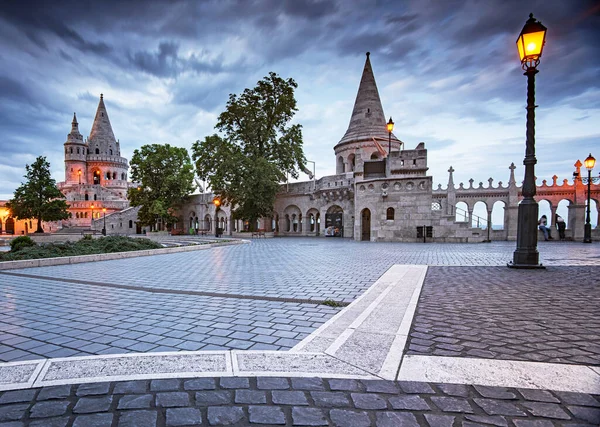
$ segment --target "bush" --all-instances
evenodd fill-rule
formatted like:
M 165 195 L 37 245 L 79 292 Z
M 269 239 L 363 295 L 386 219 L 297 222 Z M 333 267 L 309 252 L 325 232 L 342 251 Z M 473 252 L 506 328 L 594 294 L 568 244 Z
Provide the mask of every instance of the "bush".
M 17 252 L 27 247 L 37 246 L 36 244 L 30 237 L 26 236 L 19 236 L 11 241 L 10 244 L 11 248 L 11 252 Z
M 6 253 L 0 253 L 0 261 L 5 261 L 46 258 L 96 254 L 118 252 L 163 248 L 161 245 L 148 239 L 134 238 L 118 236 L 110 236 L 97 239 L 88 239 L 84 238 L 76 242 L 53 243 L 38 245 L 26 236 L 22 236 L 13 241 L 28 239 L 33 245 L 20 246 L 18 252 L 14 250 Z

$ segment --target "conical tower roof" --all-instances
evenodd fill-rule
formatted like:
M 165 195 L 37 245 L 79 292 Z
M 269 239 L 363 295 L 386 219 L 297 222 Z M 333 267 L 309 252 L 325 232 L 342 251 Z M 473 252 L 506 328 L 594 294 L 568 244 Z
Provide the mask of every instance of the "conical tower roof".
M 338 144 L 361 140 L 371 140 L 371 137 L 388 139 L 388 134 L 386 126 L 386 121 L 378 91 L 370 61 L 370 53 L 366 52 L 367 56 L 353 110 L 348 128 L 345 134 Z M 392 134 L 392 141 L 398 141 L 396 137 Z
M 71 132 L 68 135 L 67 139 L 67 143 L 82 143 L 83 141 L 83 137 L 80 133 L 78 127 L 78 123 L 76 118 L 76 114 L 74 113 Z
M 103 99 L 103 95 L 101 93 L 99 103 L 88 141 L 90 146 L 94 143 L 99 145 L 100 151 L 103 154 L 108 151 L 109 145 L 116 145 L 116 141 L 107 112 Z

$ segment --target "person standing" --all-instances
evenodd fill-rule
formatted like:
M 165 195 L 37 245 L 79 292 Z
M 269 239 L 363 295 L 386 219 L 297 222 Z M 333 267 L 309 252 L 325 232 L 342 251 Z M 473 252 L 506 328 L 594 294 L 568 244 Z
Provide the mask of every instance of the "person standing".
M 565 234 L 566 224 L 564 220 L 560 215 L 556 214 L 555 215 L 555 224 L 559 235 L 559 239 L 561 240 L 565 240 Z
M 547 225 L 547 219 L 546 215 L 542 215 L 542 216 L 538 222 L 538 227 L 544 234 L 544 240 L 554 240 L 551 236 L 551 230 Z

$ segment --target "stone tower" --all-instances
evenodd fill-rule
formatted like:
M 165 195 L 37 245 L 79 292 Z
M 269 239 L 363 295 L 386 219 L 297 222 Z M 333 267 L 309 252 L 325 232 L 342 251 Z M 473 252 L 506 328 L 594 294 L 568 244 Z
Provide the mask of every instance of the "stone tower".
M 88 149 L 87 161 L 88 177 L 88 182 L 95 185 L 101 185 L 104 187 L 114 187 L 113 182 L 120 181 L 124 183 L 126 180 L 128 165 L 127 159 L 120 156 L 120 146 L 119 141 L 115 138 L 105 105 L 101 94 L 99 103 L 95 117 L 89 137 L 87 141 Z
M 86 184 L 86 162 L 87 146 L 83 140 L 83 136 L 79 132 L 76 114 L 74 113 L 71 132 L 67 135 L 67 140 L 64 144 L 65 150 L 65 181 L 69 184 Z
M 386 126 L 387 121 L 385 117 L 370 61 L 370 53 L 366 52 L 366 59 L 357 95 L 348 128 L 344 136 L 334 148 L 336 159 L 336 174 L 354 171 L 356 158 L 359 154 L 363 159 L 382 158 L 381 154 L 374 140 L 375 139 L 387 153 L 388 147 L 388 134 Z M 402 143 L 392 132 L 391 141 L 392 151 L 398 151 Z

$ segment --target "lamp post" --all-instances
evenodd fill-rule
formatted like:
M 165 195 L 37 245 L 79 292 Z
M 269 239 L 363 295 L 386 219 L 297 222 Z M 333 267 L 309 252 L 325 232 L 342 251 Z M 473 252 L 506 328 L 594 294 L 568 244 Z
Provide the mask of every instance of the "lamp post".
M 545 42 L 546 28 L 530 14 L 516 42 L 524 74 L 527 78 L 527 103 L 526 146 L 524 162 L 525 168 L 525 175 L 522 189 L 523 199 L 518 207 L 517 242 L 517 247 L 513 255 L 513 261 L 507 265 L 514 268 L 544 268 L 539 262 L 539 253 L 537 249 L 537 227 L 538 205 L 534 198 L 536 192 L 534 167 L 537 162 L 535 154 L 535 78 Z
M 591 198 L 591 183 L 600 180 L 600 177 L 592 177 L 591 174 L 593 169 L 595 165 L 595 159 L 591 154 L 584 160 L 584 164 L 588 171 L 588 178 L 582 178 L 582 182 L 585 183 L 587 182 L 587 199 L 586 220 L 584 228 L 584 243 L 592 243 L 591 232 L 590 212 Z
M 93 229 L 94 213 L 94 205 L 92 202 L 91 207 L 91 214 L 92 218 L 91 221 L 90 228 Z
M 315 169 L 316 165 L 315 161 L 308 161 L 307 159 L 306 163 L 312 163 L 313 165 L 313 191 L 316 191 L 316 182 Z
M 213 203 L 215 207 L 215 237 L 220 237 L 219 229 L 218 224 L 218 210 L 221 204 L 221 201 L 219 197 L 216 197 L 213 199 Z
M 388 159 L 391 153 L 391 134 L 394 128 L 394 123 L 391 117 L 390 115 L 390 118 L 387 124 L 388 136 Z
M 106 208 L 103 208 L 102 211 L 103 211 L 103 215 L 104 223 L 102 231 L 102 235 L 106 236 Z

